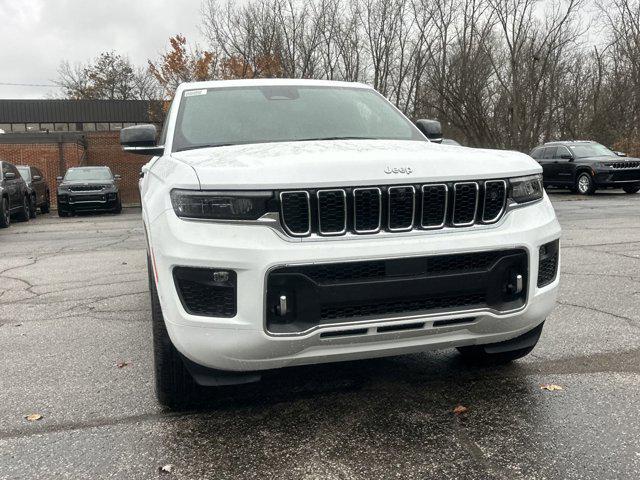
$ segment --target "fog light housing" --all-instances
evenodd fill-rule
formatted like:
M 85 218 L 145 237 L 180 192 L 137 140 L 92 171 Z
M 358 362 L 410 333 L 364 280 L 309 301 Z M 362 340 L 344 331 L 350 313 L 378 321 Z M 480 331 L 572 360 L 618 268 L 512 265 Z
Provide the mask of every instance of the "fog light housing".
M 234 317 L 237 312 L 237 276 L 235 271 L 228 270 L 192 267 L 175 267 L 173 271 L 174 280 L 177 292 L 185 311 L 192 315 L 227 318 Z

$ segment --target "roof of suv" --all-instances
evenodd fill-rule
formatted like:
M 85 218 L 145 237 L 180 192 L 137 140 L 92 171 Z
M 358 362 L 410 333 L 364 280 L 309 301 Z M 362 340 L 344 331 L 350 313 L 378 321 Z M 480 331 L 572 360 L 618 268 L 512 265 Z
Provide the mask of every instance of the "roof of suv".
M 566 140 L 564 141 L 555 141 L 547 142 L 542 146 L 556 145 L 577 144 L 585 144 L 598 143 L 594 141 L 584 140 Z
M 337 87 L 348 87 L 355 88 L 372 89 L 372 87 L 363 83 L 326 80 L 304 79 L 284 79 L 265 78 L 261 79 L 244 79 L 222 80 L 182 83 L 177 90 L 185 90 L 211 88 L 262 86 L 314 86 Z

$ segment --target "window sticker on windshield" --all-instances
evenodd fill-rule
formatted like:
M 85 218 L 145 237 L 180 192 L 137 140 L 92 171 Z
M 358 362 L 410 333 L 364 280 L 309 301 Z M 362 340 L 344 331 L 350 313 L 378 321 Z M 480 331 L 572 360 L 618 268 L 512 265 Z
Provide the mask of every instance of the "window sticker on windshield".
M 207 94 L 207 90 L 206 89 L 202 89 L 200 90 L 190 90 L 185 92 L 184 96 L 187 97 L 198 96 Z

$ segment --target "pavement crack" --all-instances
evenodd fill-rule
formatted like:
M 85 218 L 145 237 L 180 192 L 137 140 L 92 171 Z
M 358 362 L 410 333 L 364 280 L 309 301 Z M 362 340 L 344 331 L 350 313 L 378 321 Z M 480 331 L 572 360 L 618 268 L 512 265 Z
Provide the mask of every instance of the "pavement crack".
M 576 304 L 564 301 L 558 300 L 557 303 L 564 306 L 568 306 L 573 307 L 580 308 L 611 316 L 625 321 L 626 323 L 635 328 L 640 327 L 638 324 L 638 319 L 635 319 L 597 308 L 584 305 Z

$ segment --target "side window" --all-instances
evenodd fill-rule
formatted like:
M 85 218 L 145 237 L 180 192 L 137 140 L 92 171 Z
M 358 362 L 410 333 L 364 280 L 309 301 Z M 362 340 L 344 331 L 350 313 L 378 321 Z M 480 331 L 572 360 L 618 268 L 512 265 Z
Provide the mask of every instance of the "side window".
M 537 160 L 543 158 L 544 148 L 535 148 L 531 153 L 531 157 Z
M 543 159 L 552 159 L 556 158 L 556 155 L 557 147 L 546 147 Z
M 15 178 L 18 179 L 22 179 L 22 178 L 18 170 L 14 165 L 8 164 L 7 163 L 8 169 L 8 171 L 12 172 L 15 174 Z
M 557 148 L 557 157 L 560 158 L 561 158 L 562 155 L 572 155 L 568 148 L 567 148 L 563 146 Z M 562 159 L 563 161 L 567 161 L 566 159 Z

